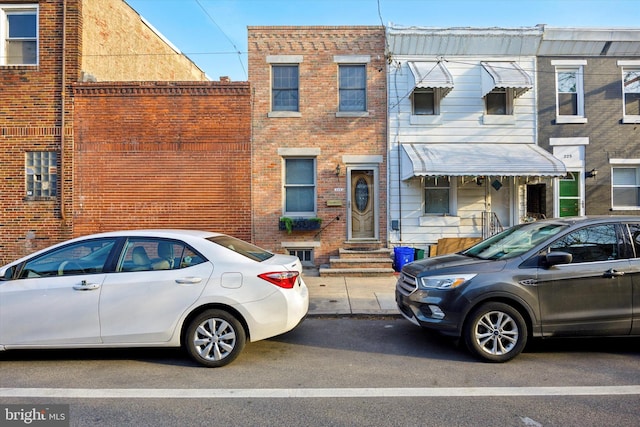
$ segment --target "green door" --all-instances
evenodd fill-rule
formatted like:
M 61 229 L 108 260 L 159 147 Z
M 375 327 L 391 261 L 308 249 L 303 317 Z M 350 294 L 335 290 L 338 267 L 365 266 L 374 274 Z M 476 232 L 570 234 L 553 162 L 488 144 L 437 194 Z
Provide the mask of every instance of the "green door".
M 579 173 L 575 172 L 567 172 L 567 175 L 559 179 L 559 217 L 577 216 L 580 215 L 580 205 L 579 182 Z

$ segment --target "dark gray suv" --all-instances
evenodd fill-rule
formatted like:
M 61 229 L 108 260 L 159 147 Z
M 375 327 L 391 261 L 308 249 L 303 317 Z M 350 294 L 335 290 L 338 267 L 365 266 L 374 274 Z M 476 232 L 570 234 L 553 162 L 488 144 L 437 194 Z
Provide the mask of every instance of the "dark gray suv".
M 429 258 L 409 263 L 403 267 L 396 286 L 396 301 L 402 315 L 416 325 L 439 331 L 444 334 L 462 338 L 471 352 L 482 359 L 493 362 L 504 362 L 518 355 L 531 337 L 619 336 L 640 335 L 640 217 L 610 216 L 551 219 L 518 225 L 458 253 Z

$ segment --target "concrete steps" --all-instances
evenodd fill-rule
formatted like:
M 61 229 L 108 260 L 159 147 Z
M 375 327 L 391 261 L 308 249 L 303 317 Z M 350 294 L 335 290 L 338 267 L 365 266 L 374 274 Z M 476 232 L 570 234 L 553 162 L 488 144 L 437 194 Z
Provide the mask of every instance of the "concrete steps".
M 386 248 L 377 249 L 357 248 L 355 249 L 340 249 L 338 257 L 330 257 L 330 261 L 329 265 L 320 267 L 319 272 L 319 276 L 336 276 L 359 277 L 386 276 L 392 276 L 395 272 L 392 267 L 393 264 L 392 251 Z

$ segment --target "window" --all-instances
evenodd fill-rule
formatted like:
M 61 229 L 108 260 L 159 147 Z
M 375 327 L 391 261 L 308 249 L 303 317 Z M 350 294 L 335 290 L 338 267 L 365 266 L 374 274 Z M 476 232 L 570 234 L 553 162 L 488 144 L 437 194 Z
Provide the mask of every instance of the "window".
M 339 111 L 344 112 L 361 112 L 366 111 L 367 106 L 366 91 L 366 65 L 339 65 Z
M 127 241 L 124 253 L 118 263 L 117 271 L 121 271 L 125 272 L 136 271 L 166 270 L 184 268 L 199 264 L 206 260 L 181 242 L 171 240 L 136 238 L 132 238 Z
M 22 269 L 19 276 L 21 278 L 33 278 L 38 277 L 61 276 L 102 273 L 108 258 L 116 241 L 115 237 L 104 239 L 93 239 L 71 244 L 54 250 L 36 258 L 29 260 Z
M 299 111 L 299 74 L 298 65 L 272 65 L 272 111 Z
M 285 161 L 284 214 L 291 217 L 300 216 L 300 217 L 311 216 L 315 216 L 316 208 L 316 188 L 315 159 L 311 158 L 288 158 L 283 161 Z
M 450 193 L 450 181 L 449 177 L 425 177 L 425 214 L 440 214 L 442 215 L 450 213 L 450 205 L 449 201 Z
M 37 45 L 38 41 L 37 7 L 34 5 L 14 5 L 16 6 L 5 5 L 0 8 L 0 30 L 3 37 L 2 45 L 0 49 L 1 56 L 0 65 L 32 65 L 37 64 Z
M 511 89 L 505 88 L 496 88 L 485 95 L 485 102 L 486 114 L 491 115 L 513 115 L 513 98 L 514 96 Z
M 27 152 L 25 165 L 26 185 L 26 197 L 31 199 L 46 198 L 52 198 L 57 196 L 57 152 Z
M 636 69 L 627 69 L 623 70 L 623 94 L 624 98 L 623 103 L 623 113 L 625 117 L 630 116 L 636 116 L 636 119 L 640 119 L 640 67 Z
M 620 255 L 616 233 L 615 224 L 603 224 L 583 228 L 570 233 L 553 243 L 550 247 L 551 252 L 558 251 L 570 253 L 573 256 L 572 263 L 591 262 L 603 261 L 619 259 Z
M 615 209 L 640 209 L 640 179 L 639 166 L 629 166 L 612 167 L 612 207 Z
M 586 123 L 584 108 L 583 65 L 587 63 L 574 64 L 569 61 L 552 61 L 552 65 L 556 65 L 556 123 Z
M 314 266 L 313 253 L 313 249 L 306 249 L 299 248 L 295 249 L 289 249 L 289 255 L 296 256 L 300 259 L 302 266 Z
M 412 97 L 413 105 L 413 115 L 435 115 L 439 114 L 439 106 L 436 102 L 436 90 L 431 88 L 426 89 L 416 89 L 413 93 Z

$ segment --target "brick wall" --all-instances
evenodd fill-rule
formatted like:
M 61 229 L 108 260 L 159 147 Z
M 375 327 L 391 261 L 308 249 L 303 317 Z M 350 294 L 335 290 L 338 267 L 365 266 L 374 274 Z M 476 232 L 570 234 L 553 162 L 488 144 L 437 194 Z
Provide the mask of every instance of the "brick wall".
M 636 124 L 622 124 L 622 72 L 616 61 L 627 58 L 606 57 L 602 58 L 588 57 L 584 70 L 585 114 L 589 123 L 579 124 L 555 124 L 556 107 L 555 94 L 555 67 L 550 64 L 553 59 L 568 59 L 564 57 L 539 57 L 538 61 L 539 113 L 539 145 L 553 153 L 553 148 L 549 144 L 549 138 L 569 138 L 580 137 L 589 139 L 589 143 L 585 148 L 585 170 L 598 169 L 597 179 L 585 178 L 585 211 L 586 215 L 637 214 L 637 211 L 619 211 L 611 212 L 611 171 L 610 158 L 622 158 L 635 159 L 640 158 L 640 127 Z M 547 196 L 547 212 L 553 212 L 553 196 L 550 192 Z
M 72 157 L 73 135 L 70 120 L 73 111 L 71 102 L 65 102 L 64 125 L 65 129 L 64 150 L 60 150 L 62 141 L 62 99 L 70 97 L 69 85 L 77 79 L 79 34 L 78 28 L 81 12 L 81 2 L 72 0 L 67 0 L 66 55 L 62 54 L 62 31 L 63 13 L 62 2 L 58 0 L 42 0 L 38 2 L 28 1 L 16 2 L 27 4 L 39 3 L 39 64 L 31 66 L 0 66 L 0 193 L 0 264 L 4 263 L 71 236 L 72 231 L 70 219 L 65 216 L 71 205 L 71 195 L 60 186 L 60 182 L 68 180 Z M 29 151 L 49 151 L 58 152 L 59 176 L 58 198 L 53 200 L 30 200 L 26 198 L 25 177 L 25 153 Z M 64 58 L 65 73 L 61 72 Z M 66 80 L 64 86 L 62 80 L 63 74 Z
M 219 82 L 185 83 L 129 83 L 79 84 L 75 86 L 75 115 L 76 149 L 74 187 L 74 235 L 117 229 L 146 228 L 189 228 L 219 231 L 249 240 L 251 227 L 250 180 L 246 173 L 250 168 L 250 95 L 248 83 L 225 83 Z
M 191 60 L 165 41 L 158 33 L 144 22 L 138 13 L 122 0 L 83 0 L 82 71 L 100 81 L 204 81 L 208 80 L 204 72 L 197 67 Z
M 386 89 L 384 28 L 380 27 L 248 27 L 249 77 L 254 92 L 253 123 L 253 189 L 254 239 L 257 244 L 276 252 L 283 252 L 283 242 L 307 242 L 314 247 L 316 265 L 324 263 L 343 246 L 347 236 L 346 219 L 347 178 L 343 155 L 381 155 L 383 160 L 380 164 L 380 195 L 379 199 L 381 246 L 386 245 Z M 282 148 L 314 148 L 320 150 L 317 160 L 317 216 L 323 219 L 323 232 L 302 232 L 289 234 L 278 230 L 278 221 L 283 213 L 283 159 L 277 150 Z M 334 55 L 369 55 L 371 60 L 367 65 L 367 83 L 368 117 L 335 117 L 338 110 L 338 66 L 334 60 Z M 267 118 L 271 105 L 271 70 L 267 55 L 302 55 L 303 62 L 299 64 L 300 83 L 299 102 L 301 117 L 289 118 Z M 328 201 L 340 201 L 343 206 L 328 206 Z M 335 176 L 336 165 L 341 165 L 341 176 Z

